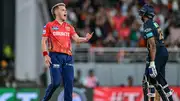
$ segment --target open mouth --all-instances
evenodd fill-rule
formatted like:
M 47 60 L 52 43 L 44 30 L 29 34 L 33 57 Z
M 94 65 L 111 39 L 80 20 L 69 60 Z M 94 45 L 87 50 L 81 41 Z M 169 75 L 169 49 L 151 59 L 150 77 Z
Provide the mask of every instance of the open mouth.
M 64 17 L 68 16 L 66 15 L 68 14 L 64 14 Z

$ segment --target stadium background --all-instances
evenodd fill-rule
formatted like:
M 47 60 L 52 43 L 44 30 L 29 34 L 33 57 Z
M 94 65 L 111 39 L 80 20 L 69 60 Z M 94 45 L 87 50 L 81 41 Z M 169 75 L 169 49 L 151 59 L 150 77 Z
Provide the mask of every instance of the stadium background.
M 93 37 L 88 44 L 77 44 L 73 42 L 73 51 L 75 64 L 75 86 L 74 101 L 83 101 L 87 99 L 87 101 L 141 101 L 142 97 L 141 81 L 145 66 L 145 61 L 146 51 L 145 44 L 141 36 L 142 29 L 141 26 L 142 22 L 139 20 L 138 9 L 144 3 L 151 3 L 155 8 L 156 15 L 155 19 L 163 30 L 165 37 L 165 42 L 169 52 L 169 60 L 166 68 L 166 77 L 168 82 L 175 91 L 173 96 L 176 101 L 180 101 L 180 43 L 180 0 L 63 0 L 0 0 L 1 13 L 0 46 L 0 101 L 27 101 L 28 100 L 19 100 L 25 97 L 35 99 L 30 101 L 39 101 L 42 97 L 46 87 L 49 82 L 48 71 L 45 67 L 41 51 L 41 35 L 43 26 L 49 21 L 54 20 L 50 13 L 50 10 L 53 5 L 59 2 L 63 2 L 67 4 L 68 15 L 68 19 L 67 21 L 75 27 L 80 36 L 84 36 L 86 32 L 95 32 Z M 89 86 L 88 81 L 90 77 L 93 77 L 96 85 L 92 87 Z M 61 87 L 55 93 L 51 101 L 57 101 Z

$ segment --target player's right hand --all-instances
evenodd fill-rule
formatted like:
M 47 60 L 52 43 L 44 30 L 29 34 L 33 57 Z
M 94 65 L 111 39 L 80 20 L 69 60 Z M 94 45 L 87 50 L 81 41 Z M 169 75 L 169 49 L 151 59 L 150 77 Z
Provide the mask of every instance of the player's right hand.
M 94 32 L 90 33 L 87 33 L 86 36 L 87 41 L 89 41 L 92 37 Z
M 151 63 L 150 61 L 150 66 L 148 68 L 150 77 L 155 78 L 157 76 L 157 72 L 154 61 L 152 61 Z
M 47 56 L 44 56 L 46 66 L 49 67 L 51 66 L 49 65 L 53 62 L 51 62 L 51 57 L 50 59 L 49 55 L 45 55 Z

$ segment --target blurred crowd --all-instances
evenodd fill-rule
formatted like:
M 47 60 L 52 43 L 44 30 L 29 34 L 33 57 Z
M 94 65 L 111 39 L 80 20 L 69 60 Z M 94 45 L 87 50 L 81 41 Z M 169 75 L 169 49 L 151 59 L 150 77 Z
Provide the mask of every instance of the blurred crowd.
M 88 75 L 84 77 L 83 75 L 82 77 L 82 71 L 81 70 L 77 70 L 76 73 L 76 75 L 74 81 L 74 85 L 76 86 L 89 88 L 93 88 L 99 86 L 99 82 L 97 76 L 96 77 L 95 73 L 93 69 L 91 69 L 88 71 Z
M 68 16 L 68 22 L 73 25 L 80 36 L 84 36 L 87 32 L 94 32 L 93 38 L 90 40 L 90 44 L 94 47 L 145 47 L 145 43 L 142 37 L 142 22 L 138 14 L 138 10 L 143 4 L 147 3 L 153 5 L 155 10 L 156 15 L 154 19 L 160 26 L 162 29 L 164 33 L 166 45 L 174 47 L 175 46 L 180 46 L 180 11 L 179 12 L 180 5 L 180 1 L 178 0 L 65 0 L 63 1 L 67 4 Z M 49 5 L 50 9 L 53 4 L 52 2 L 50 7 Z M 57 0 L 53 0 L 50 2 L 55 1 L 59 1 Z
M 84 77 L 82 74 L 82 72 L 79 68 L 76 72 L 76 75 L 74 80 L 74 84 L 76 87 L 80 87 L 93 88 L 97 87 L 101 84 L 100 83 L 97 76 L 96 77 L 96 73 L 94 69 L 89 69 L 88 74 L 88 75 Z M 130 87 L 134 86 L 134 80 L 133 76 L 129 75 L 126 80 L 128 81 L 123 83 L 125 84 L 120 84 L 115 86 L 119 86 L 123 87 L 126 86 Z
M 4 45 L 3 49 L 3 53 L 1 58 L 0 61 L 0 86 L 12 87 L 16 87 L 16 82 L 14 72 L 15 63 L 14 62 L 14 56 L 13 51 L 11 46 L 7 44 L 8 45 Z

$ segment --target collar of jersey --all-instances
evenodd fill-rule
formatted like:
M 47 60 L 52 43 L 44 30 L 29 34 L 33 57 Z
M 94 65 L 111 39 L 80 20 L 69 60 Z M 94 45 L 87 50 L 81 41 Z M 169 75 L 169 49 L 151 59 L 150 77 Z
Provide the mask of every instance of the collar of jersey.
M 143 23 L 145 24 L 149 22 L 153 20 L 152 19 L 148 19 L 146 22 Z
M 55 23 L 59 24 L 60 26 L 64 24 L 66 22 L 62 22 L 62 24 L 61 24 L 56 20 L 55 19 Z

